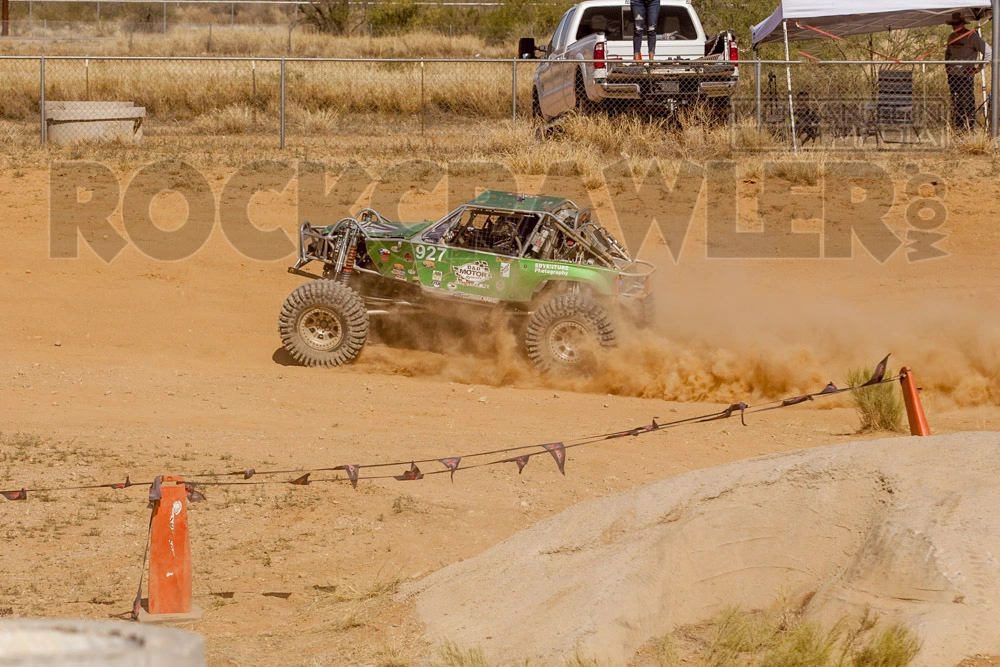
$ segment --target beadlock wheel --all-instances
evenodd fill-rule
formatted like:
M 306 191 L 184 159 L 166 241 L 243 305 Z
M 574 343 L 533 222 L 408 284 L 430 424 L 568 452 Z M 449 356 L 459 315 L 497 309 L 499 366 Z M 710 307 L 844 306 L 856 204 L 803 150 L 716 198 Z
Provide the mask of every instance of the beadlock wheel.
M 601 349 L 615 347 L 617 338 L 615 326 L 608 311 L 603 304 L 586 295 L 569 293 L 558 295 L 545 302 L 531 315 L 525 330 L 525 348 L 529 358 L 540 370 L 547 372 L 585 373 L 594 370 L 598 361 L 598 354 Z
M 343 328 L 339 318 L 331 311 L 322 307 L 317 307 L 304 312 L 300 317 L 298 326 L 299 334 L 307 345 L 318 351 L 324 352 L 336 348 L 343 339 Z
M 306 366 L 337 366 L 351 362 L 358 356 L 366 341 L 369 328 L 368 314 L 364 302 L 356 292 L 334 280 L 320 279 L 301 285 L 289 295 L 282 307 L 279 317 L 279 331 L 283 345 L 295 361 Z

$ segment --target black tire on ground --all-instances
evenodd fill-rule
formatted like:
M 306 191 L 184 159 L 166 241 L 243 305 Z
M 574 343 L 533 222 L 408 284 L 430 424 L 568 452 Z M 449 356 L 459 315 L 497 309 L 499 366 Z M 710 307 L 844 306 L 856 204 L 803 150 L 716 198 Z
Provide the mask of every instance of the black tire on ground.
M 598 104 L 590 100 L 587 94 L 585 85 L 582 74 L 578 71 L 576 75 L 575 84 L 575 107 L 578 113 L 585 114 L 592 114 L 598 110 Z
M 545 372 L 587 372 L 592 370 L 596 362 L 596 353 L 602 348 L 614 347 L 617 342 L 615 325 L 607 309 L 601 304 L 590 297 L 579 294 L 561 294 L 543 303 L 530 317 L 525 332 L 525 348 L 529 358 L 536 367 Z
M 299 287 L 290 294 L 282 306 L 279 318 L 279 331 L 284 348 L 299 363 L 305 366 L 337 366 L 351 362 L 357 357 L 366 341 L 369 328 L 369 318 L 363 301 L 359 295 L 349 288 L 333 280 L 314 280 Z

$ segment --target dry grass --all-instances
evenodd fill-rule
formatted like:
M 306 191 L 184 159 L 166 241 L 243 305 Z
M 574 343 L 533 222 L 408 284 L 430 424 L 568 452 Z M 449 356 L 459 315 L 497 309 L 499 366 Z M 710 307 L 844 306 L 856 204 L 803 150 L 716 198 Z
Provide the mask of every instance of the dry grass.
M 902 397 L 892 381 L 858 389 L 851 393 L 860 422 L 860 431 L 880 431 L 905 432 L 904 423 L 905 412 Z M 867 367 L 852 369 L 848 374 L 846 379 L 849 386 L 860 386 L 872 376 L 873 368 Z
M 845 617 L 830 627 L 804 619 L 802 609 L 745 610 L 731 606 L 721 612 L 707 623 L 681 628 L 672 635 L 648 644 L 633 663 L 637 667 L 665 667 L 682 663 L 700 667 L 728 667 L 732 665 L 752 667 L 903 667 L 911 663 L 919 652 L 922 643 L 907 627 L 897 624 L 882 624 L 876 614 L 866 608 L 855 617 Z
M 299 28 L 292 30 L 290 39 L 287 25 L 257 25 L 215 26 L 210 30 L 207 25 L 172 26 L 166 34 L 131 31 L 127 23 L 83 24 L 59 24 L 49 23 L 44 49 L 45 55 L 130 56 L 205 56 L 385 58 L 513 58 L 517 44 L 509 43 L 488 44 L 480 38 L 466 35 L 453 37 L 433 31 L 419 31 L 381 36 L 330 36 Z M 42 23 L 38 22 L 36 29 L 27 39 L 9 38 L 0 42 L 0 55 L 36 55 L 42 51 Z

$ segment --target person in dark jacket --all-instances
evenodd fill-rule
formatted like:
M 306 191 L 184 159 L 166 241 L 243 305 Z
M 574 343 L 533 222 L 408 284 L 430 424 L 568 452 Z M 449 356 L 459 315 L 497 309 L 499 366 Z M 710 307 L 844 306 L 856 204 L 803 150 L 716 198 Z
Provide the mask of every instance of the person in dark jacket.
M 982 70 L 983 65 L 967 64 L 947 65 L 947 75 L 952 104 L 952 126 L 955 131 L 964 132 L 974 131 L 976 124 L 975 74 Z M 992 50 L 976 32 L 965 27 L 968 22 L 960 12 L 954 12 L 946 23 L 954 27 L 946 47 L 945 60 L 952 61 L 977 61 L 981 55 L 984 60 L 989 60 L 992 56 Z

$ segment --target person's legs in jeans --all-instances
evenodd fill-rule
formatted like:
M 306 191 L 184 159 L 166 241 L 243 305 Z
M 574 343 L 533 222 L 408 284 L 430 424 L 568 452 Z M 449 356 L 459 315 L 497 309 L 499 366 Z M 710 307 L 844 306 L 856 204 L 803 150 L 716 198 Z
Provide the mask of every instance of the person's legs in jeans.
M 652 60 L 655 53 L 657 36 L 656 31 L 658 22 L 658 18 L 660 10 L 660 0 L 648 0 L 646 12 L 647 35 L 648 51 L 650 60 Z
M 634 22 L 633 41 L 633 52 L 638 61 L 641 51 L 642 37 L 645 32 L 646 20 L 646 4 L 645 0 L 631 0 L 630 4 Z

